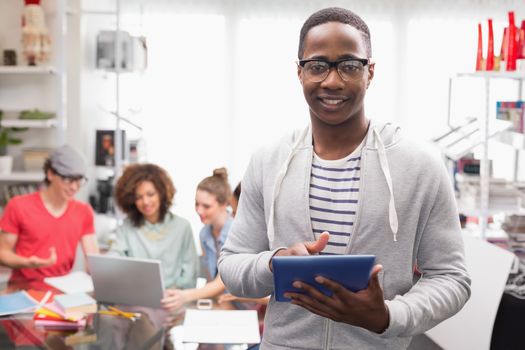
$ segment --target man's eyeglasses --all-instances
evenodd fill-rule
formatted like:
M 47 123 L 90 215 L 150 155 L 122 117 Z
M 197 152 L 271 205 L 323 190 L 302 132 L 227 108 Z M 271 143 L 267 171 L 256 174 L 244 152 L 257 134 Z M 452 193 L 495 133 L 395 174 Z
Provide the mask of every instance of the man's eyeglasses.
M 84 185 L 86 183 L 88 179 L 86 177 L 82 176 L 66 176 L 59 173 L 55 171 L 55 174 L 59 176 L 62 180 L 63 182 L 67 184 L 71 184 L 75 183 L 79 185 L 80 186 Z
M 298 65 L 302 67 L 304 75 L 307 80 L 315 83 L 324 81 L 329 74 L 331 68 L 335 67 L 339 75 L 343 81 L 356 81 L 362 79 L 366 66 L 370 64 L 370 59 L 354 58 L 339 59 L 341 60 L 331 61 L 316 59 L 306 59 L 298 61 Z

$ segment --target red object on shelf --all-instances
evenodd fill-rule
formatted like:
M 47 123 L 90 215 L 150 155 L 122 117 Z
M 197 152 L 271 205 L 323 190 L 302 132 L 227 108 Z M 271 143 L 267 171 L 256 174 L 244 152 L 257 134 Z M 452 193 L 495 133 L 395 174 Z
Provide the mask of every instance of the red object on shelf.
M 509 20 L 508 33 L 507 59 L 506 70 L 509 71 L 516 71 L 516 31 L 515 20 L 513 11 L 508 11 L 508 16 Z
M 40 5 L 40 0 L 24 0 L 26 6 L 29 5 L 33 4 L 36 5 Z
M 486 63 L 485 70 L 490 71 L 494 70 L 494 41 L 493 28 L 493 24 L 492 19 L 488 19 L 488 47 Z
M 478 46 L 477 50 L 476 67 L 476 71 L 478 71 L 483 70 L 482 61 L 483 61 L 482 38 L 482 30 L 481 23 L 478 23 Z
M 509 28 L 505 27 L 504 30 L 501 48 L 500 53 L 500 60 L 502 61 L 506 61 L 507 54 L 508 38 L 508 29 Z
M 525 58 L 525 20 L 522 20 L 520 29 L 518 29 L 519 33 L 519 41 L 517 53 L 517 57 L 518 59 L 522 59 Z

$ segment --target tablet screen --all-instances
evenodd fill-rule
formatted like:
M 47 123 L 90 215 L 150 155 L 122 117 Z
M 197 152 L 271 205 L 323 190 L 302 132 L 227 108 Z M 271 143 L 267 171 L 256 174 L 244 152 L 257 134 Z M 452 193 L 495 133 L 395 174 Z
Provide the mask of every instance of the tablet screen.
M 301 281 L 309 284 L 330 297 L 331 291 L 314 281 L 315 276 L 322 276 L 341 284 L 346 288 L 355 292 L 367 288 L 371 272 L 375 262 L 375 256 L 371 255 L 315 255 L 311 256 L 276 256 L 272 258 L 272 262 L 274 278 L 274 286 L 275 296 L 277 301 L 291 301 L 283 296 L 285 292 L 295 292 L 302 293 L 302 291 L 293 287 L 292 285 L 294 281 Z

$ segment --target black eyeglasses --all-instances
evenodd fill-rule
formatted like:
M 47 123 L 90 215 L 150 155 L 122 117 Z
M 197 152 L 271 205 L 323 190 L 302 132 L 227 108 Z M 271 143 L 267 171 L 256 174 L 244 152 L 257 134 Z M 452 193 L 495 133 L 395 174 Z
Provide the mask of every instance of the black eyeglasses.
M 298 65 L 302 67 L 306 79 L 312 82 L 321 82 L 325 80 L 329 74 L 331 68 L 336 68 L 339 75 L 343 81 L 356 81 L 362 79 L 365 69 L 365 67 L 371 63 L 370 59 L 358 58 L 346 58 L 334 61 L 330 61 L 319 59 L 306 59 L 298 61 Z
M 61 178 L 64 183 L 69 184 L 77 183 L 80 186 L 84 185 L 88 180 L 85 176 L 80 175 L 76 176 L 63 175 L 53 170 L 53 172 Z

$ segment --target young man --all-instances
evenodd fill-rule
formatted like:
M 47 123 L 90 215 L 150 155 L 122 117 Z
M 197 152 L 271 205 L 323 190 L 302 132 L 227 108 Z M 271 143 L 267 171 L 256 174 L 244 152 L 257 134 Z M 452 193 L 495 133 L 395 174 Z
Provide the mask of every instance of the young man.
M 243 190 L 236 218 L 219 260 L 219 271 L 226 286 L 235 296 L 260 297 L 273 293 L 271 258 L 275 255 L 341 254 L 374 254 L 377 260 L 367 289 L 353 293 L 334 281 L 318 277 L 317 281 L 333 291 L 333 296 L 329 298 L 305 283 L 294 283 L 306 294 L 290 293 L 292 303 L 270 301 L 266 317 L 262 349 L 402 349 L 408 346 L 413 335 L 422 333 L 459 311 L 470 296 L 470 280 L 465 267 L 462 237 L 453 193 L 445 168 L 439 158 L 401 138 L 399 129 L 389 125 L 377 125 L 366 118 L 364 104 L 366 91 L 374 76 L 369 29 L 359 16 L 345 9 L 329 8 L 314 13 L 304 24 L 300 34 L 298 74 L 310 112 L 311 126 L 273 146 L 263 149 L 254 155 L 243 181 Z M 415 283 L 414 272 L 416 266 L 423 273 Z
M 70 272 L 74 262 L 78 243 L 81 244 L 84 254 L 99 252 L 94 231 L 93 213 L 90 206 L 73 198 L 85 181 L 86 165 L 82 156 L 72 147 L 66 145 L 54 150 L 44 166 L 46 187 L 38 192 L 17 196 L 9 201 L 0 220 L 0 264 L 13 269 L 10 279 L 10 283 L 39 283 L 46 277 L 65 275 Z

